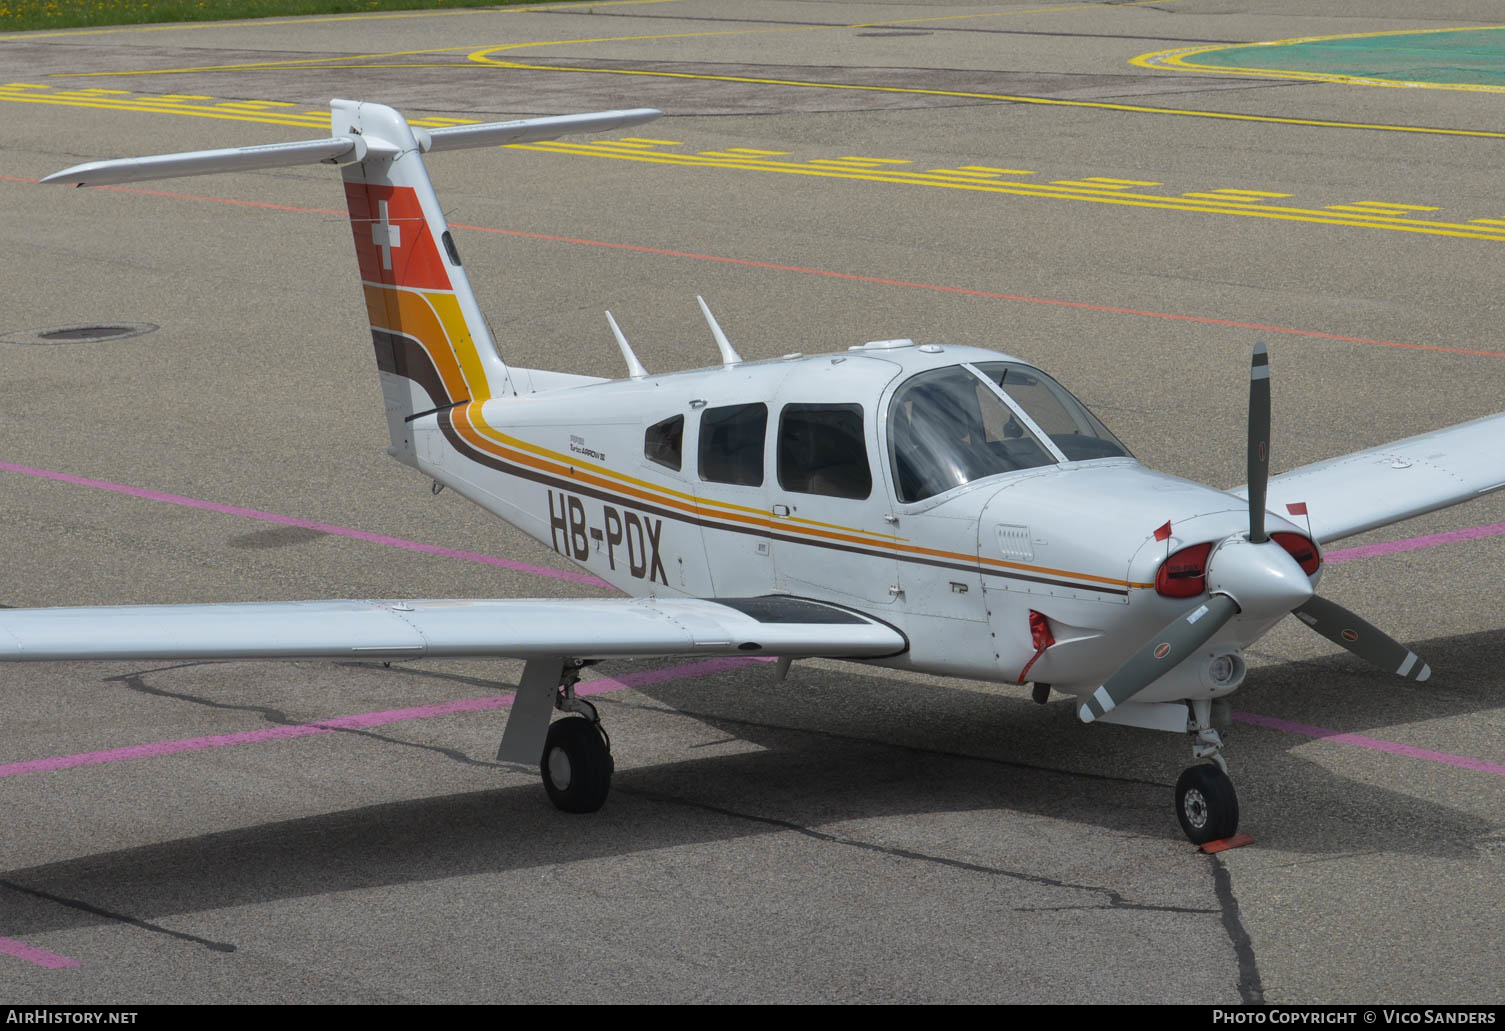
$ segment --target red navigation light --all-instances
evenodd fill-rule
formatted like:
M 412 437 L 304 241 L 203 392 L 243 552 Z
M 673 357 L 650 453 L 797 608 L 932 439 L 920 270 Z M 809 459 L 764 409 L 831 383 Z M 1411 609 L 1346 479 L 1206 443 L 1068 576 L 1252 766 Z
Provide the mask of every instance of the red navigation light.
M 1322 562 L 1317 546 L 1306 536 L 1292 532 L 1277 532 L 1270 535 L 1272 539 L 1291 555 L 1309 577 L 1315 574 Z
M 1156 592 L 1162 596 L 1176 598 L 1194 597 L 1206 591 L 1205 579 L 1207 562 L 1214 543 L 1208 542 L 1181 549 L 1165 560 L 1156 575 Z

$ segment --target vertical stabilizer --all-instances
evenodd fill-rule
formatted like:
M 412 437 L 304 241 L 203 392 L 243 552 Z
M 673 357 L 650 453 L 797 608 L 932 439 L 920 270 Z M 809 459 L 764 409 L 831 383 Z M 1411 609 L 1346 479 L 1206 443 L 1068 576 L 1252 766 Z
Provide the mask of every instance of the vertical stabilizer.
M 343 166 L 344 187 L 386 408 L 394 458 L 416 465 L 407 417 L 461 401 L 478 401 L 515 392 L 482 317 L 425 168 L 420 144 L 402 114 L 387 106 L 334 99 L 331 104 L 334 136 L 358 136 L 367 146 L 365 159 Z

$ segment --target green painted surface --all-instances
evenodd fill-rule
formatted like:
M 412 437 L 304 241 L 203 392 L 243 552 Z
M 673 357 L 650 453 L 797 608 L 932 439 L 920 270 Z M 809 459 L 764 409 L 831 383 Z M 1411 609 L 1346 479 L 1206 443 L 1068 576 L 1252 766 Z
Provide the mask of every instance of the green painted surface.
M 1260 46 L 1211 51 L 1186 57 L 1186 64 L 1360 76 L 1390 80 L 1505 85 L 1505 29 L 1462 29 L 1454 31 L 1327 40 L 1277 46 Z

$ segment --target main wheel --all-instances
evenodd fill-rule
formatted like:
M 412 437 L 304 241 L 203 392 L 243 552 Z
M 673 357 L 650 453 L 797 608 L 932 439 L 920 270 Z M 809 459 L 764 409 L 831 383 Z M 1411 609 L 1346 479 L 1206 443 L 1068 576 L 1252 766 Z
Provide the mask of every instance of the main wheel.
M 1239 813 L 1236 793 L 1229 777 L 1217 765 L 1203 764 L 1187 768 L 1179 778 L 1176 788 L 1176 809 L 1181 826 L 1189 841 L 1198 845 L 1232 836 L 1237 830 Z
M 551 725 L 547 735 L 541 765 L 543 783 L 550 800 L 562 811 L 576 813 L 594 812 L 603 805 L 608 793 L 614 766 L 609 747 L 602 731 L 593 721 L 578 716 L 558 720 Z

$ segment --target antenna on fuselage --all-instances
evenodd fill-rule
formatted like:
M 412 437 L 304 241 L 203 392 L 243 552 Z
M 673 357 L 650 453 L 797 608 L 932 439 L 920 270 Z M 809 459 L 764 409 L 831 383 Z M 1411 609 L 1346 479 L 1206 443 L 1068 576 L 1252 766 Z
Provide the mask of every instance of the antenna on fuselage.
M 647 377 L 649 373 L 636 356 L 626 338 L 611 313 L 606 310 L 605 315 L 618 345 L 627 364 L 630 378 L 637 379 Z
M 723 365 L 732 365 L 741 363 L 743 359 L 734 349 L 703 298 L 697 295 L 697 300 L 716 342 L 722 358 Z

